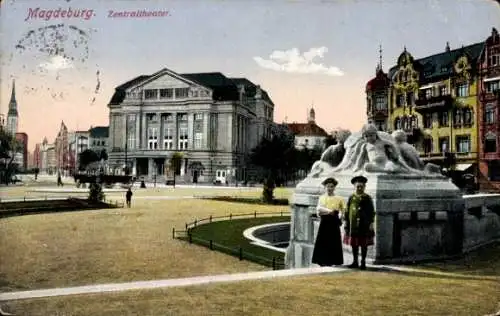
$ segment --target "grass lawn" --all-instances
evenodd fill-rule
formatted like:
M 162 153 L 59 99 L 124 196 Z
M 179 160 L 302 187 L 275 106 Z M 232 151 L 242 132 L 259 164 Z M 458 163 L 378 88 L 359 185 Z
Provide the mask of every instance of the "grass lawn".
M 270 223 L 285 222 L 290 222 L 290 216 L 275 216 L 271 217 L 251 218 L 226 220 L 209 223 L 194 227 L 191 231 L 194 243 L 200 243 L 208 247 L 210 239 L 214 244 L 224 246 L 222 247 L 233 249 L 229 253 L 239 256 L 239 248 L 241 248 L 243 253 L 243 257 L 255 262 L 269 265 L 275 257 L 278 263 L 282 263 L 284 257 L 284 253 L 279 252 L 251 244 L 250 241 L 243 236 L 243 232 L 247 229 L 256 226 Z M 217 251 L 228 252 L 228 250 L 214 247 Z M 265 259 L 264 262 L 261 258 Z
M 395 273 L 369 272 L 345 273 L 253 281 L 174 288 L 159 290 L 135 291 L 94 295 L 85 295 L 14 301 L 3 304 L 5 310 L 20 315 L 44 316 L 49 315 L 104 315 L 108 316 L 137 315 L 284 315 L 420 315 L 481 316 L 499 310 L 500 282 L 496 281 L 477 279 L 465 281 L 457 278 L 430 276 L 418 276 Z
M 59 214 L 45 214 L 6 218 L 0 221 L 0 291 L 8 291 L 60 287 L 104 283 L 160 279 L 265 270 L 269 268 L 236 258 L 172 238 L 172 228 L 183 229 L 185 223 L 212 215 L 217 216 L 257 212 L 288 212 L 288 206 L 247 205 L 240 203 L 235 203 L 201 200 L 161 200 L 135 199 L 131 209 L 111 209 Z

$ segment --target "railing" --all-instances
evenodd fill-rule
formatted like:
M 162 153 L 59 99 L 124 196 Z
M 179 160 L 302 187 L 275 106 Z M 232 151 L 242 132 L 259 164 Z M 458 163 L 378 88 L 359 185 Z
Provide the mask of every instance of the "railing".
M 425 97 L 415 100 L 416 109 L 420 109 L 436 107 L 449 107 L 451 106 L 453 102 L 453 98 L 449 95 L 441 95 L 443 96 L 438 96 L 426 98 Z
M 214 242 L 212 239 L 207 240 L 196 236 L 193 236 L 192 229 L 202 224 L 212 223 L 216 221 L 248 218 L 290 216 L 290 212 L 279 211 L 281 212 L 256 213 L 258 212 L 239 214 L 232 214 L 221 216 L 214 216 L 210 215 L 208 218 L 196 219 L 193 222 L 185 223 L 185 230 L 176 230 L 174 226 L 172 230 L 172 238 L 175 239 L 186 240 L 190 243 L 194 243 L 203 246 L 207 247 L 211 250 L 217 250 L 239 258 L 241 261 L 246 259 L 260 264 L 271 267 L 275 270 L 283 269 L 285 267 L 284 260 L 281 258 L 276 256 L 271 259 L 255 255 L 248 251 L 245 251 L 242 246 L 236 247 L 229 247 L 225 245 Z

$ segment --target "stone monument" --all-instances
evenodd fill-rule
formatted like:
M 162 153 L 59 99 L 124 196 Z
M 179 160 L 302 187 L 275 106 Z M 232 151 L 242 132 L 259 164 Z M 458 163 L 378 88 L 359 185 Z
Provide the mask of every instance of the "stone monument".
M 464 203 L 461 191 L 446 177 L 442 175 L 438 166 L 424 163 L 413 146 L 407 143 L 405 131 L 396 131 L 391 135 L 385 132 L 378 131 L 374 125 L 366 124 L 361 132 L 345 135 L 339 139 L 338 143 L 327 148 L 319 161 L 314 164 L 307 178 L 298 184 L 291 200 L 291 214 L 290 241 L 285 260 L 288 268 L 298 268 L 310 266 L 319 219 L 314 216 L 319 195 L 324 192 L 321 182 L 328 177 L 334 177 L 338 182 L 336 194 L 346 198 L 355 191 L 350 181 L 354 176 L 362 175 L 369 179 L 365 190 L 373 199 L 376 211 L 375 230 L 375 245 L 369 249 L 368 257 L 376 263 L 384 263 L 414 261 L 459 254 L 463 251 L 460 236 L 462 232 Z M 351 251 L 346 246 L 345 251 Z

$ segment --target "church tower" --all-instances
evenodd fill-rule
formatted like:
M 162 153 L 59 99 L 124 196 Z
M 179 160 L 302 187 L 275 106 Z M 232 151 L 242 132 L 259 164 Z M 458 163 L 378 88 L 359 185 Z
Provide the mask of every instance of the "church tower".
M 314 124 L 315 122 L 315 111 L 313 107 L 311 107 L 311 108 L 308 115 L 308 123 L 310 123 Z
M 17 103 L 15 93 L 15 81 L 13 80 L 12 90 L 11 94 L 11 98 L 9 103 L 9 107 L 7 117 L 7 132 L 9 132 L 14 137 L 18 130 L 18 116 Z

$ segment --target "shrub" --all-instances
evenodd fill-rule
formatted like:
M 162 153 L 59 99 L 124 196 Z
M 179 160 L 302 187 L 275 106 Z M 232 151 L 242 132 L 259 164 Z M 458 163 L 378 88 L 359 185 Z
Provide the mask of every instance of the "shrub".
M 88 199 L 93 202 L 100 202 L 104 200 L 104 194 L 102 190 L 102 185 L 97 183 L 91 183 L 89 187 L 89 197 Z

